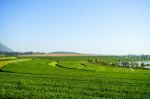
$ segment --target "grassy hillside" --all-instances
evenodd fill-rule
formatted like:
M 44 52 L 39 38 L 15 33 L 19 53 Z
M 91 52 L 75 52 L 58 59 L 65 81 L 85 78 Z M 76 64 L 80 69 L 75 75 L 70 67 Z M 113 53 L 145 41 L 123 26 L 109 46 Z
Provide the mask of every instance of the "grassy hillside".
M 135 69 L 119 67 L 107 66 L 100 65 L 96 64 L 92 64 L 86 61 L 89 57 L 85 57 L 35 57 L 31 60 L 19 62 L 8 64 L 4 67 L 0 73 L 0 98 L 41 98 L 70 99 L 70 98 L 77 99 L 89 99 L 93 98 L 97 99 L 101 98 L 122 99 L 150 99 L 150 71 L 147 69 Z

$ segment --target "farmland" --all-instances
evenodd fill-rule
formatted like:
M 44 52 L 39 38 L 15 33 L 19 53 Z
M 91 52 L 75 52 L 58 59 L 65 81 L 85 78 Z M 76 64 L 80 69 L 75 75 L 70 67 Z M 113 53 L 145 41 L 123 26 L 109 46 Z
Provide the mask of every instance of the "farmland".
M 38 56 L 30 56 L 25 57 L 11 57 L 4 58 L 6 57 L 0 59 L 0 65 L 1 70 L 0 75 L 0 98 L 42 98 L 47 99 L 45 98 L 66 99 L 97 99 L 101 98 L 108 99 L 108 98 L 113 99 L 150 99 L 150 70 L 142 68 L 132 68 L 116 66 L 112 66 L 107 64 L 88 62 L 89 59 L 98 60 L 98 59 L 103 61 L 103 63 L 107 63 L 119 61 L 140 61 L 143 59 L 138 59 L 122 57 L 108 56 L 61 56 L 57 57 L 43 56 L 42 57 Z M 149 62 L 149 59 L 145 60 Z

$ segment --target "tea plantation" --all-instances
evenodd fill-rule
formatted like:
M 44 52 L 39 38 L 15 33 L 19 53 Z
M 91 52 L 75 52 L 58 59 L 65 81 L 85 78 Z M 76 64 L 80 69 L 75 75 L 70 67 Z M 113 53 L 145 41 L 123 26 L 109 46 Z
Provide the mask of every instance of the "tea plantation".
M 93 64 L 87 61 L 88 58 L 92 58 L 89 56 L 75 56 L 73 57 L 26 57 L 16 58 L 0 59 L 0 87 L 0 99 L 14 98 L 14 99 L 18 98 L 25 99 L 38 99 L 36 98 L 51 99 L 150 99 L 150 70 L 148 69 L 129 68 L 113 66 L 106 66 L 99 64 Z

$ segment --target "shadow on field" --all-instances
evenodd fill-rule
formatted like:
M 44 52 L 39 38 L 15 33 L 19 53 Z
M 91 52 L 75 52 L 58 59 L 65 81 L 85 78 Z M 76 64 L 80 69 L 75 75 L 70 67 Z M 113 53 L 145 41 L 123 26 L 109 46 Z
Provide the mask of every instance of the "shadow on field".
M 0 70 L 0 72 L 9 73 L 16 73 L 14 72 L 8 71 L 4 71 Z
M 24 74 L 37 75 L 44 75 L 46 74 L 42 74 L 30 73 L 26 73 L 18 72 L 6 71 L 1 70 L 0 73 L 7 73 L 20 74 Z
M 95 71 L 95 70 L 83 69 L 73 68 L 67 67 L 61 66 L 63 65 L 56 64 L 56 66 L 61 68 L 68 69 L 73 69 L 85 71 Z

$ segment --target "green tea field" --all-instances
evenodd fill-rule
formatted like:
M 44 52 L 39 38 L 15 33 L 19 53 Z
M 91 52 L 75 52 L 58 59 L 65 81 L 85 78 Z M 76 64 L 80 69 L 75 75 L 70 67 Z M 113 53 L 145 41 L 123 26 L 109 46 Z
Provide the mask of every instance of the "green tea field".
M 91 63 L 87 61 L 90 58 L 94 58 L 94 56 L 74 56 L 66 57 L 68 56 L 60 57 L 36 57 L 8 58 L 0 59 L 0 99 L 6 99 L 10 98 L 17 99 L 15 98 L 24 99 L 41 99 L 39 98 L 48 99 L 150 99 L 150 69 L 130 68 L 115 66 L 110 66 L 98 64 Z M 103 56 L 105 60 L 109 60 Z M 113 61 L 115 60 L 109 58 Z

